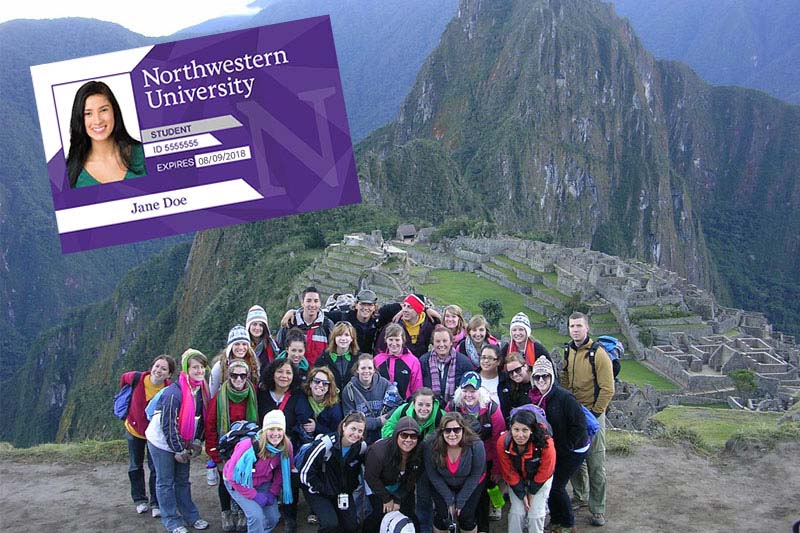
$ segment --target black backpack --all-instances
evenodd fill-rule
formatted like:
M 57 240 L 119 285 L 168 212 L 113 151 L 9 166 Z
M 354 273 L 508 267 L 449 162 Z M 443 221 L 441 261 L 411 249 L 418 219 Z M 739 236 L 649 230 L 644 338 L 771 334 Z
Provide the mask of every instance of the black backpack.
M 260 427 L 255 422 L 241 421 L 237 421 L 232 424 L 230 430 L 221 437 L 219 439 L 217 448 L 219 456 L 226 461 L 230 459 L 237 444 L 244 438 L 251 438 L 254 450 L 257 446 L 257 437 Z

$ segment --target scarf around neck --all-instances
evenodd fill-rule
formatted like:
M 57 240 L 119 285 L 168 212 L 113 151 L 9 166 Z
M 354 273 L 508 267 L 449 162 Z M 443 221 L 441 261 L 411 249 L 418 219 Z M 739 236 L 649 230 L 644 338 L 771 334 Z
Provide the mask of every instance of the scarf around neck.
M 268 451 L 280 457 L 282 480 L 282 487 L 283 503 L 287 505 L 293 503 L 293 499 L 291 487 L 291 466 L 290 459 L 291 453 L 284 454 L 283 451 L 275 447 L 269 443 L 267 443 L 265 448 Z
M 239 403 L 246 402 L 246 411 L 245 416 L 247 421 L 258 423 L 258 414 L 256 400 L 256 395 L 253 387 L 248 379 L 247 388 L 241 391 L 237 391 L 230 386 L 230 382 L 225 382 L 221 387 L 217 396 L 216 402 L 217 416 L 217 431 L 220 436 L 229 431 L 231 422 L 230 417 L 230 403 Z
M 431 378 L 431 387 L 435 393 L 440 392 L 442 400 L 446 402 L 452 397 L 455 391 L 456 352 L 452 347 L 446 359 L 441 360 L 436 352 L 432 352 L 428 361 Z M 438 366 L 441 362 L 447 371 L 447 378 L 445 387 L 442 391 L 439 370 Z
M 181 403 L 178 416 L 179 430 L 181 437 L 187 441 L 191 441 L 194 437 L 196 432 L 196 401 L 193 389 L 200 386 L 203 409 L 208 403 L 208 388 L 205 380 L 201 380 L 197 381 L 190 379 L 186 372 L 181 371 L 179 377 L 179 384 L 181 391 Z

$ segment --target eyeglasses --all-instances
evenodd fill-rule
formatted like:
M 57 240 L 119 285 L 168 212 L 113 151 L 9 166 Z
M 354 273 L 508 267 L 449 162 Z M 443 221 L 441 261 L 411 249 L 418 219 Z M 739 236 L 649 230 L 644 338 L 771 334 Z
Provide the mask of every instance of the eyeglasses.
M 495 361 L 499 359 L 497 357 L 489 356 L 481 356 L 480 359 L 482 361 Z
M 532 380 L 535 381 L 547 381 L 550 377 L 549 373 L 544 375 L 536 375 L 532 376 Z
M 513 369 L 508 369 L 507 371 L 508 375 L 514 375 L 522 372 L 524 368 L 524 366 L 520 366 Z
M 401 432 L 403 433 L 399 433 L 399 437 L 404 440 L 413 440 L 415 441 L 419 439 L 419 435 L 417 433 L 409 432 Z
M 330 386 L 331 382 L 329 381 L 316 378 L 312 379 L 313 384 L 326 386 Z
M 451 434 L 453 433 L 458 434 L 462 432 L 462 428 L 463 427 L 460 426 L 456 427 L 447 427 L 443 428 L 443 433 L 447 434 Z
M 230 373 L 230 378 L 232 381 L 237 380 L 246 380 L 248 376 L 246 373 L 241 373 L 243 374 L 237 373 Z

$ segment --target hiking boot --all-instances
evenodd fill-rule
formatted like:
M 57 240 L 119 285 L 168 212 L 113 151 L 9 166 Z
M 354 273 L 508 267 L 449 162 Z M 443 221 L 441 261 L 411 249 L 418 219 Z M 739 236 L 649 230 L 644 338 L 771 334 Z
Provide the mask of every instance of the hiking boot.
M 143 502 L 136 504 L 136 511 L 139 515 L 140 514 L 146 513 L 149 509 L 149 507 L 147 503 Z
M 197 530 L 203 530 L 208 529 L 210 525 L 206 520 L 202 519 L 197 519 L 192 525 L 193 528 Z
M 604 526 L 606 522 L 606 520 L 603 513 L 596 513 L 592 515 L 591 520 L 591 525 L 597 527 Z
M 500 521 L 502 518 L 502 508 L 498 508 L 493 506 L 490 506 L 489 515 L 489 517 L 488 517 L 490 521 Z
M 307 523 L 311 525 L 315 525 L 319 523 L 318 517 L 314 514 L 309 514 L 307 517 Z
M 247 532 L 247 519 L 245 514 L 243 510 L 239 509 L 237 514 L 235 524 L 236 522 L 236 531 L 243 532 Z
M 222 511 L 221 515 L 222 531 L 226 532 L 230 532 L 235 530 L 235 526 L 231 510 L 227 511 Z
M 581 500 L 577 498 L 573 498 L 572 503 L 572 507 L 573 511 L 577 511 L 583 508 L 587 508 L 588 506 L 588 501 L 586 500 Z
M 161 516 L 160 508 L 158 507 L 152 507 L 151 513 L 153 518 L 157 518 Z

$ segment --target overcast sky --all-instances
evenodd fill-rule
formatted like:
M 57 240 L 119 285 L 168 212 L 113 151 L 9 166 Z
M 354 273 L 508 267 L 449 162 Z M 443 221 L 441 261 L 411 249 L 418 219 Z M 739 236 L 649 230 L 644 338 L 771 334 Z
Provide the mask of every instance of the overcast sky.
M 66 17 L 86 17 L 117 23 L 135 32 L 148 36 L 164 36 L 213 18 L 228 15 L 254 14 L 259 10 L 246 7 L 254 0 L 137 0 L 133 2 L 125 2 L 110 0 L 5 0 L 0 11 L 0 23 L 19 18 L 46 19 Z

